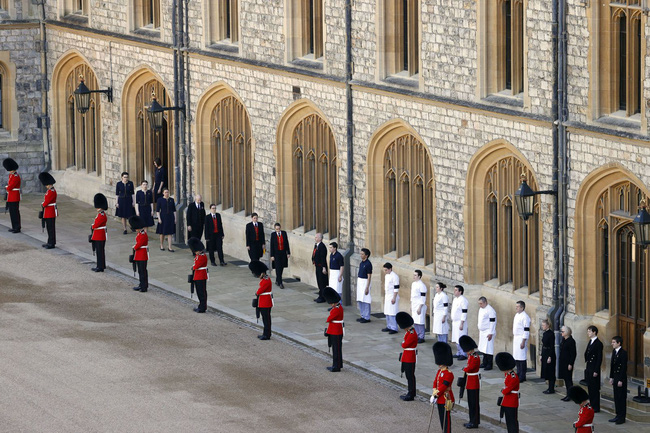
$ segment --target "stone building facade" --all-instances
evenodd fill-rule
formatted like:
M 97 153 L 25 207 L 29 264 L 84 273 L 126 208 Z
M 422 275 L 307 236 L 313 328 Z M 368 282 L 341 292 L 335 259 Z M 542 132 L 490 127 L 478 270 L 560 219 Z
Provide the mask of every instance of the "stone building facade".
M 246 259 L 243 230 L 253 210 L 269 228 L 278 220 L 289 231 L 293 253 L 288 274 L 313 283 L 310 255 L 316 230 L 350 251 L 352 301 L 360 247 L 371 249 L 376 278 L 372 285 L 373 309 L 380 312 L 383 299 L 381 265 L 390 260 L 402 280 L 400 309 L 408 311 L 412 270 L 421 268 L 428 280 L 465 285 L 470 304 L 470 330 L 476 329 L 477 298 L 484 294 L 499 313 L 496 350 L 511 350 L 511 326 L 516 300 L 523 299 L 536 329 L 554 305 L 555 269 L 554 195 L 538 195 L 534 216 L 525 223 L 518 217 L 513 197 L 523 173 L 534 190 L 553 190 L 555 173 L 554 106 L 553 0 L 408 0 L 357 0 L 350 2 L 351 77 L 346 77 L 346 0 L 255 0 L 182 2 L 189 22 L 184 40 L 187 127 L 183 146 L 174 142 L 174 112 L 167 112 L 163 131 L 152 133 L 145 113 L 153 91 L 164 106 L 175 104 L 174 30 L 175 4 L 172 0 L 76 2 L 57 1 L 46 3 L 49 136 L 52 164 L 59 191 L 89 202 L 98 190 L 111 198 L 122 170 L 151 181 L 153 157 L 163 157 L 171 180 L 183 175 L 186 201 L 199 192 L 206 202 L 218 202 L 228 233 L 225 252 Z M 630 343 L 632 377 L 650 377 L 650 336 L 648 310 L 650 260 L 631 235 L 631 222 L 649 191 L 647 109 L 650 92 L 646 38 L 648 19 L 637 0 L 628 0 L 614 6 L 567 0 L 568 199 L 568 284 L 564 323 L 572 327 L 581 351 L 586 345 L 586 325 L 597 324 L 604 341 L 619 333 Z M 92 117 L 75 115 L 72 94 L 81 73 L 92 90 L 113 88 L 113 101 L 94 93 Z M 17 60 L 37 69 L 39 55 L 10 43 L 7 37 L 0 48 Z M 537 333 L 531 339 L 531 363 L 536 364 Z M 34 117 L 24 116 L 26 130 L 37 131 Z M 38 38 L 38 28 L 30 28 L 31 38 Z M 16 32 L 3 23 L 0 32 Z

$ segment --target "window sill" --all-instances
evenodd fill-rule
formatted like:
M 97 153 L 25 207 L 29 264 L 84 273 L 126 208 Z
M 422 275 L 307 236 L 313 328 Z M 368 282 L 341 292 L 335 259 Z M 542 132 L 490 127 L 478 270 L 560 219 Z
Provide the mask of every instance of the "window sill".
M 134 30 L 133 33 L 143 36 L 154 38 L 160 38 L 161 36 L 161 32 L 159 28 L 155 29 L 154 29 L 150 27 L 143 27 Z
M 385 77 L 383 81 L 388 84 L 395 85 L 412 89 L 419 89 L 419 75 L 409 76 L 405 74 L 395 74 L 397 75 L 392 75 Z
M 89 23 L 89 19 L 87 15 L 82 15 L 81 13 L 77 12 L 73 12 L 62 17 L 62 20 L 68 22 L 80 25 L 88 25 Z
M 228 53 L 239 54 L 239 47 L 237 43 L 230 43 L 225 40 L 206 45 L 208 49 Z
M 11 133 L 10 131 L 0 128 L 0 142 L 4 142 L 17 141 L 17 139 L 12 138 Z
M 596 122 L 609 126 L 620 128 L 627 130 L 634 130 L 635 132 L 641 129 L 641 117 L 640 113 L 627 117 L 622 110 L 603 116 L 596 120 Z
M 304 57 L 296 58 L 290 62 L 291 65 L 306 68 L 312 69 L 323 70 L 324 66 L 322 61 L 322 57 L 318 59 L 314 59 L 312 54 Z
M 495 104 L 504 105 L 511 107 L 524 108 L 523 96 L 523 92 L 518 95 L 513 95 L 509 94 L 505 91 L 499 93 L 491 94 L 484 98 L 484 101 Z

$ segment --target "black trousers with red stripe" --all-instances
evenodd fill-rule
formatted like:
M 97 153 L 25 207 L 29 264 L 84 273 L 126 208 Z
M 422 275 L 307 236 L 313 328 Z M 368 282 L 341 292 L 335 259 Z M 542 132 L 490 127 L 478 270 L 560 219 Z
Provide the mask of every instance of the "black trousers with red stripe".
M 480 414 L 479 393 L 480 389 L 473 389 L 469 390 L 466 390 L 467 394 L 468 403 L 469 409 L 469 421 L 471 424 L 478 425 L 480 424 Z
M 437 403 L 439 416 L 442 430 L 443 433 L 451 433 L 451 419 L 450 412 L 445 411 L 445 404 Z

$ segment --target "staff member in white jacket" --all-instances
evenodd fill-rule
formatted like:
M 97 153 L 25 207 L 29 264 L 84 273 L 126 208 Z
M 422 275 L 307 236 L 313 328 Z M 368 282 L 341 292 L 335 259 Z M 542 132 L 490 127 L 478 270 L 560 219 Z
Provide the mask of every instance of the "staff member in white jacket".
M 421 270 L 414 270 L 413 281 L 411 288 L 411 307 L 412 311 L 411 315 L 414 321 L 414 325 L 413 326 L 416 331 L 418 338 L 418 344 L 424 343 L 425 326 L 427 306 L 426 307 L 427 286 L 421 281 L 422 275 Z
M 483 361 L 479 368 L 483 368 L 486 370 L 493 370 L 493 365 L 494 343 L 496 336 L 496 324 L 497 318 L 495 310 L 489 305 L 487 299 L 484 297 L 480 297 L 478 301 L 479 307 L 480 307 L 478 315 L 478 328 L 480 332 L 479 337 L 479 343 L 478 350 L 484 354 Z
M 371 305 L 371 296 L 370 292 L 372 273 L 373 269 L 372 264 L 369 260 L 370 254 L 370 250 L 366 248 L 362 248 L 360 252 L 361 261 L 359 265 L 357 284 L 357 303 L 361 317 L 357 321 L 361 323 L 370 323 Z
M 467 360 L 467 355 L 463 350 L 459 342 L 460 337 L 464 335 L 468 335 L 467 315 L 469 303 L 467 299 L 464 296 L 464 287 L 460 285 L 456 285 L 454 288 L 454 298 L 451 309 L 452 331 L 452 342 L 457 344 L 457 351 L 455 356 L 453 356 L 459 360 Z
M 513 356 L 515 360 L 520 383 L 526 381 L 527 359 L 527 343 L 529 338 L 530 324 L 531 320 L 525 311 L 525 302 L 521 300 L 516 302 L 516 313 L 513 320 Z
M 449 300 L 447 295 L 443 290 L 447 287 L 443 282 L 438 282 L 435 287 L 436 293 L 432 303 L 432 309 L 434 316 L 432 334 L 437 334 L 437 341 L 439 341 L 447 343 L 448 339 L 449 325 L 448 317 Z
M 383 265 L 383 269 L 385 274 L 385 282 L 384 280 L 385 293 L 384 312 L 386 319 L 387 327 L 381 330 L 390 334 L 394 334 L 398 332 L 396 319 L 395 317 L 399 309 L 399 277 L 392 269 L 392 264 L 388 262 Z

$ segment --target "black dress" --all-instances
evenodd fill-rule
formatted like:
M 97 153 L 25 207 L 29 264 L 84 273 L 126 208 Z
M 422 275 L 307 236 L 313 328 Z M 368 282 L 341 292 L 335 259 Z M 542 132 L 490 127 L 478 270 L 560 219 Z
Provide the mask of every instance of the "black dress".
M 175 201 L 171 198 L 165 199 L 164 197 L 160 197 L 157 201 L 157 210 L 160 214 L 160 221 L 157 226 L 156 233 L 166 235 L 171 235 L 176 233 L 176 227 L 174 215 L 176 211 L 175 206 Z
M 576 343 L 572 336 L 567 337 L 569 338 L 564 339 L 564 337 L 560 343 L 559 360 L 559 378 L 566 380 L 572 380 L 574 368 L 572 370 L 568 370 L 569 365 L 575 367 L 575 362 L 577 355 L 576 347 Z
M 147 189 L 146 193 L 143 191 L 136 191 L 136 203 L 140 217 L 143 219 L 145 227 L 150 227 L 154 225 L 154 221 L 152 211 L 153 196 L 151 191 Z
M 543 334 L 542 338 L 541 359 L 541 378 L 548 380 L 555 380 L 555 374 L 556 358 L 554 346 L 555 339 L 553 330 L 547 329 Z M 547 363 L 549 356 L 551 359 L 551 363 Z
M 133 182 L 129 181 L 125 184 L 121 181 L 116 184 L 116 190 L 117 200 L 118 206 L 116 210 L 116 216 L 123 218 L 129 218 L 135 214 L 133 206 L 133 202 L 134 188 Z
M 162 189 L 166 188 L 168 185 L 167 175 L 167 171 L 162 167 L 158 167 L 160 168 L 155 168 L 154 179 L 153 197 L 156 202 L 158 198 L 163 196 L 162 194 Z M 161 190 L 160 194 L 158 191 L 160 188 Z

